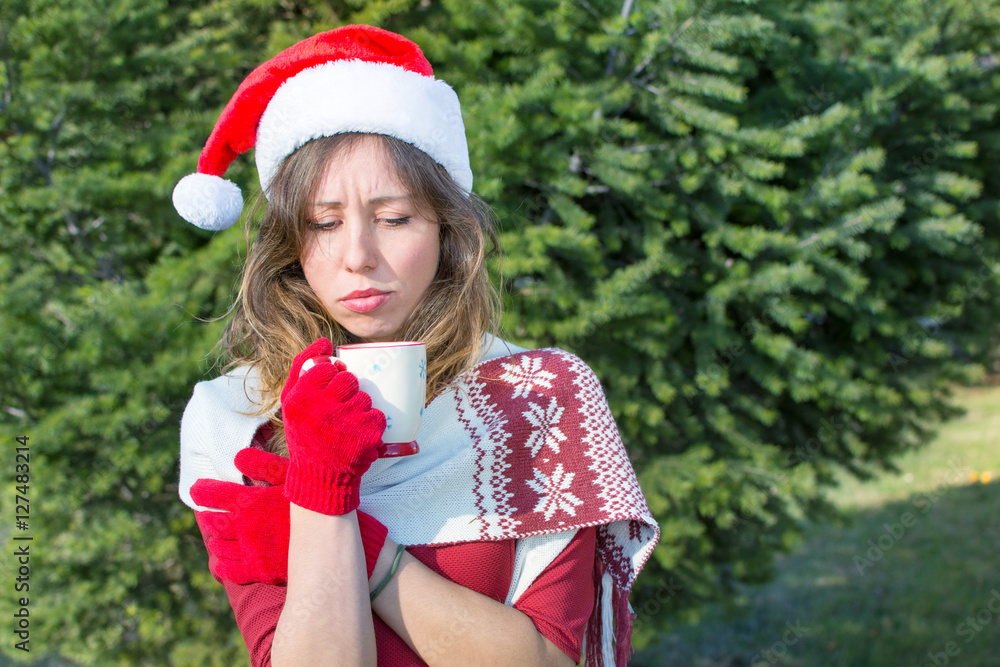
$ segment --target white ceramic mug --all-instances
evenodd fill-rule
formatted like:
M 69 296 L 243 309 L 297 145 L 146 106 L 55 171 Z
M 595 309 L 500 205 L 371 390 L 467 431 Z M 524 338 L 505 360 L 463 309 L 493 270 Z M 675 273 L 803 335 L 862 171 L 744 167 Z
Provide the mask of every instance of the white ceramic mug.
M 426 399 L 426 344 L 421 342 L 395 342 L 355 344 L 339 346 L 336 352 L 337 356 L 358 379 L 361 390 L 369 394 L 372 400 L 373 407 L 383 412 L 386 418 L 386 427 L 379 450 L 379 457 L 405 456 L 417 453 L 419 449 L 416 439 L 420 426 Z

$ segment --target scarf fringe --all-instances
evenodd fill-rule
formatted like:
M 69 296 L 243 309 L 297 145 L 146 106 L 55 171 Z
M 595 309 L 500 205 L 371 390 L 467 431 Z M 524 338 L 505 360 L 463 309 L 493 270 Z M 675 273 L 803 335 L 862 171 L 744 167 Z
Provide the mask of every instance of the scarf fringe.
M 599 560 L 595 562 L 594 580 L 596 593 L 596 603 L 588 622 L 585 637 L 585 658 L 587 667 L 625 667 L 632 654 L 631 640 L 634 616 L 629 605 L 627 591 L 617 586 L 609 573 L 605 571 Z
M 632 645 L 631 641 L 634 615 L 631 610 L 628 601 L 628 592 L 616 586 L 613 586 L 613 599 L 615 634 L 615 663 L 617 667 L 624 667 L 632 654 Z

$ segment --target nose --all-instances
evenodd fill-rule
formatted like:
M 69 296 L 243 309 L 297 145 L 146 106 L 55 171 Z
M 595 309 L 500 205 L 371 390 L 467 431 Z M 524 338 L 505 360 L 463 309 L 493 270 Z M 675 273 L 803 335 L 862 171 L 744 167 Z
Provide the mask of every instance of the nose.
M 344 268 L 350 273 L 362 273 L 374 269 L 378 263 L 378 252 L 377 239 L 371 224 L 366 221 L 356 221 L 355 224 L 346 224 L 346 233 L 342 238 L 345 245 L 343 249 L 343 258 Z

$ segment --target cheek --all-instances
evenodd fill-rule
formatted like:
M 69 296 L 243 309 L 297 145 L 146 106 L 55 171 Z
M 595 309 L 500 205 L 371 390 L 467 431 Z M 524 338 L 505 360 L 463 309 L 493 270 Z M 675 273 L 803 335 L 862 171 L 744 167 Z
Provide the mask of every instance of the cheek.
M 326 264 L 323 253 L 316 243 L 312 242 L 305 245 L 299 261 L 301 266 L 307 283 L 319 297 L 320 293 L 323 284 L 327 281 L 323 281 L 324 269 Z
M 427 240 L 421 245 L 419 253 L 415 262 L 418 271 L 421 276 L 429 285 L 436 276 L 439 264 L 440 252 L 440 244 L 436 236 Z
M 299 260 L 302 270 L 307 282 L 312 286 L 315 264 L 314 260 L 315 254 L 310 248 L 305 248 L 300 256 Z

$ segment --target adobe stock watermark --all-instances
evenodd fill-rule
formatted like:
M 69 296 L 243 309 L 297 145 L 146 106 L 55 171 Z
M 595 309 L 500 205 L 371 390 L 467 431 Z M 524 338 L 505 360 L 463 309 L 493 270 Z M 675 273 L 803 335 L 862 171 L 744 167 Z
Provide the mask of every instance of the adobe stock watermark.
M 937 162 L 950 149 L 961 141 L 962 136 L 953 129 L 949 129 L 922 152 L 908 161 L 903 167 L 903 171 L 906 175 L 911 176 L 918 174 Z
M 920 515 L 926 515 L 939 500 L 944 491 L 953 487 L 956 482 L 963 480 L 967 477 L 969 469 L 953 458 L 949 462 L 949 470 L 946 481 L 930 491 L 916 495 L 911 499 L 911 503 L 919 515 L 910 511 L 903 512 L 896 521 L 883 523 L 882 530 L 878 536 L 867 541 L 867 549 L 853 556 L 853 563 L 860 576 L 864 575 L 903 539 L 908 532 L 917 525 Z
M 660 584 L 655 594 L 645 600 L 639 607 L 634 609 L 635 617 L 632 625 L 637 626 L 655 617 L 670 600 L 678 595 L 684 588 L 682 584 L 676 582 L 672 576 L 667 581 Z
M 700 394 L 705 392 L 705 384 L 719 382 L 748 350 L 747 341 L 751 341 L 759 332 L 781 327 L 781 321 L 794 319 L 796 311 L 784 304 L 778 303 L 763 311 L 760 317 L 754 317 L 742 325 L 739 331 L 741 338 L 724 349 L 716 350 L 712 365 L 706 370 L 698 373 L 704 381 L 697 382 L 694 393 L 680 392 L 690 405 Z
M 816 457 L 827 443 L 833 440 L 838 432 L 845 428 L 845 424 L 838 421 L 838 415 L 833 415 L 830 420 L 820 419 L 820 427 L 815 438 L 809 438 L 806 442 L 787 454 L 786 462 L 789 467 L 810 461 Z
M 294 644 L 298 639 L 295 626 L 309 625 L 313 623 L 312 616 L 319 614 L 322 621 L 323 616 L 329 614 L 331 609 L 335 609 L 351 592 L 351 587 L 346 579 L 331 575 L 323 584 L 314 587 L 293 602 L 286 597 L 282 614 L 288 622 L 277 627 L 274 633 L 272 641 L 272 649 Z
M 956 626 L 955 633 L 966 645 L 974 641 L 979 634 L 994 625 L 994 619 L 1000 617 L 1000 591 L 994 588 L 990 591 L 991 595 L 984 606 L 969 615 Z M 932 649 L 927 653 L 928 662 L 923 663 L 923 667 L 946 667 L 961 654 L 962 647 L 956 640 L 948 640 L 938 650 Z M 954 664 L 958 664 L 957 660 Z
M 751 667 L 764 667 L 782 662 L 789 651 L 789 647 L 796 645 L 800 639 L 809 634 L 809 628 L 803 626 L 800 620 L 796 619 L 794 623 L 786 622 L 786 628 L 780 640 L 774 642 L 771 646 L 756 653 L 750 660 Z
M 1000 257 L 986 255 L 979 253 L 980 264 L 974 275 L 962 284 L 957 286 L 949 295 L 947 300 L 950 305 L 957 305 L 962 304 L 970 297 L 983 298 L 986 294 L 986 283 L 995 280 L 994 275 L 1000 271 Z M 917 353 L 925 340 L 935 338 L 942 328 L 950 319 L 933 319 L 927 318 L 921 321 L 921 328 L 918 333 L 902 342 L 902 348 L 887 353 L 890 367 L 895 371 L 908 363 Z
M 460 612 L 456 610 L 456 614 L 442 631 L 431 639 L 428 644 L 422 647 L 421 656 L 428 664 L 433 664 L 447 657 L 454 652 L 459 644 L 475 636 L 479 629 L 473 622 L 467 609 Z

